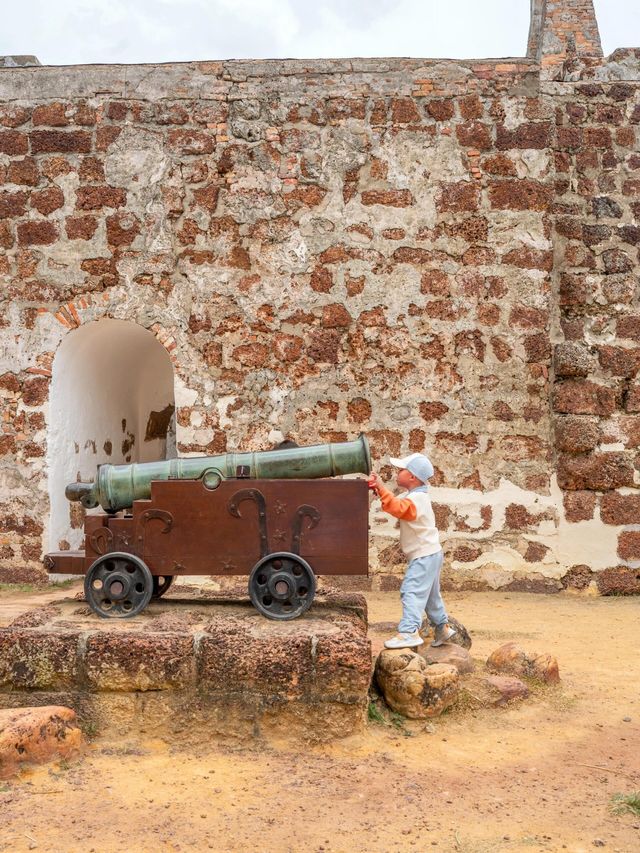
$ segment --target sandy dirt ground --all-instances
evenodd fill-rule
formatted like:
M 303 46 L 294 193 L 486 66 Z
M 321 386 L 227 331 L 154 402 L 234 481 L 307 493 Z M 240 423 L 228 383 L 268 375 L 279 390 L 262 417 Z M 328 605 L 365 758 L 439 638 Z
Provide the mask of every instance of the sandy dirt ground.
M 472 700 L 429 723 L 369 724 L 363 734 L 323 747 L 299 743 L 259 744 L 211 744 L 207 751 L 175 750 L 152 731 L 146 741 L 116 743 L 95 739 L 80 758 L 24 770 L 18 778 L 0 785 L 0 851 L 53 851 L 63 853 L 109 853 L 113 851 L 259 851 L 333 853 L 352 851 L 472 853 L 605 850 L 632 853 L 640 852 L 640 817 L 611 814 L 611 795 L 640 790 L 640 599 L 587 598 L 568 594 L 541 596 L 521 594 L 477 593 L 448 595 L 449 612 L 464 623 L 473 636 L 472 656 L 481 662 L 500 644 L 514 639 L 527 650 L 554 653 L 560 661 L 561 688 L 536 688 L 527 701 L 502 709 L 476 709 Z M 383 624 L 399 617 L 398 593 L 368 594 L 373 648 L 379 648 L 387 633 Z M 12 597 L 0 592 L 4 607 Z

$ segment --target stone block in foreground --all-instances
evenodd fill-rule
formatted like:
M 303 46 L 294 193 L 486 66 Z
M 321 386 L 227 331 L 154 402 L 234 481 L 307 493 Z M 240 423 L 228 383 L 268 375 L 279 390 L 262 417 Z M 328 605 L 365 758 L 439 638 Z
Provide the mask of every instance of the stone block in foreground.
M 57 704 L 74 708 L 81 722 L 106 734 L 111 730 L 118 735 L 145 733 L 173 740 L 206 741 L 212 736 L 267 737 L 272 734 L 321 741 L 356 733 L 364 724 L 372 666 L 370 644 L 366 634 L 366 602 L 362 596 L 334 593 L 318 596 L 312 608 L 303 617 L 283 623 L 263 618 L 248 602 L 236 597 L 198 597 L 198 591 L 152 603 L 141 615 L 127 620 L 100 619 L 82 602 L 68 599 L 17 617 L 14 624 L 0 629 L 0 708 Z
M 76 723 L 76 714 L 71 708 L 57 706 L 29 707 L 0 710 L 0 779 L 6 779 L 15 774 L 22 763 L 40 763 L 59 758 L 66 758 L 78 752 L 83 744 L 82 734 Z

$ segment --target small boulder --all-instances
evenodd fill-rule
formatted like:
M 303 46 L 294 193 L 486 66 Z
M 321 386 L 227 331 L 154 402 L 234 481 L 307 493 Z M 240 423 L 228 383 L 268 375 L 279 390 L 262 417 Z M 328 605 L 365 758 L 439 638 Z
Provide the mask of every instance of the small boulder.
M 467 674 L 473 672 L 475 668 L 474 662 L 466 648 L 450 643 L 446 643 L 438 647 L 432 647 L 426 644 L 417 648 L 416 651 L 425 659 L 428 664 L 435 664 L 437 663 L 448 664 L 455 666 L 459 674 Z
M 448 664 L 428 664 L 422 656 L 409 649 L 388 650 L 384 649 L 377 658 L 375 673 L 377 683 L 388 705 L 395 711 L 411 719 L 424 719 L 437 716 L 456 701 L 459 688 L 459 677 L 456 667 Z
M 8 778 L 16 773 L 20 764 L 27 762 L 41 763 L 69 756 L 79 751 L 83 742 L 82 733 L 76 725 L 76 714 L 72 709 L 61 706 L 43 706 L 0 710 L 0 778 Z
M 530 659 L 530 677 L 534 678 L 545 683 L 556 684 L 560 682 L 558 661 L 554 656 L 547 654 L 541 654 Z
M 485 683 L 492 695 L 491 704 L 495 706 L 502 706 L 513 700 L 526 698 L 529 694 L 529 690 L 526 684 L 519 679 L 511 676 L 507 676 L 492 675 L 484 678 Z
M 487 660 L 487 667 L 491 672 L 531 678 L 548 683 L 559 683 L 560 679 L 557 659 L 549 654 L 528 654 L 514 642 L 505 644 L 494 651 Z
M 471 648 L 472 642 L 471 636 L 463 624 L 453 617 L 449 617 L 448 624 L 456 630 L 456 634 L 448 642 L 454 644 L 466 649 Z M 426 643 L 430 643 L 434 638 L 435 634 L 434 629 L 426 618 L 425 619 L 419 632 Z

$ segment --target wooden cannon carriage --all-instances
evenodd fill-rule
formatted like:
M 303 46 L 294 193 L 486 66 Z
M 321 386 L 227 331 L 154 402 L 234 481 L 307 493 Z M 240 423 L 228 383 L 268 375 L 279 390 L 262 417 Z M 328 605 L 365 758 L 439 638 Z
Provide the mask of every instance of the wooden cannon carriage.
M 365 436 L 355 441 L 310 447 L 119 466 L 100 465 L 95 483 L 73 483 L 65 490 L 69 500 L 80 500 L 88 510 L 101 505 L 105 511 L 85 517 L 85 550 L 47 553 L 44 564 L 51 574 L 85 574 L 85 596 L 90 607 L 101 617 L 127 618 L 140 613 L 152 599 L 164 595 L 176 575 L 249 575 L 249 595 L 255 607 L 268 618 L 284 620 L 298 617 L 310 607 L 316 590 L 316 575 L 368 575 L 368 490 L 365 480 L 326 479 L 340 474 L 370 472 L 370 456 Z

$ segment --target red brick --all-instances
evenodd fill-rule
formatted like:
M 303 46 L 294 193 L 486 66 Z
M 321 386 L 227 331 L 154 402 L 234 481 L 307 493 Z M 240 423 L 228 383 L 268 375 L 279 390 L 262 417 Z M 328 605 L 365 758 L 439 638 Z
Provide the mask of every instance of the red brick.
M 537 122 L 535 123 L 528 123 L 520 125 L 514 129 L 508 129 L 503 125 L 498 125 L 496 147 L 501 150 L 512 149 L 544 149 L 550 146 L 551 128 L 550 122 Z
M 551 203 L 553 195 L 552 187 L 533 180 L 508 181 L 490 182 L 488 188 L 491 207 L 495 209 L 528 210 L 545 211 Z
M 92 216 L 79 216 L 75 217 L 70 217 L 66 219 L 65 224 L 66 232 L 69 239 L 75 239 L 90 240 L 95 233 L 98 224 L 96 219 Z
M 419 265 L 433 261 L 433 253 L 425 249 L 407 246 L 403 246 L 396 249 L 393 253 L 392 257 L 395 262 Z
M 561 489 L 582 491 L 582 490 L 605 491 L 624 487 L 633 486 L 634 468 L 632 462 L 624 453 L 594 453 L 587 456 L 572 456 L 560 454 L 557 461 L 557 470 L 558 484 Z
M 103 163 L 97 157 L 83 157 L 79 171 L 79 176 L 81 181 L 87 183 L 101 183 L 105 181 L 104 168 Z
M 61 127 L 69 124 L 69 120 L 66 115 L 66 107 L 63 103 L 57 102 L 52 102 L 34 108 L 32 116 L 32 124 L 35 126 L 44 126 Z
M 26 211 L 26 203 L 28 198 L 28 194 L 22 190 L 17 192 L 0 192 L 0 219 L 20 217 L 24 215 Z
M 523 305 L 516 305 L 511 309 L 509 321 L 510 325 L 525 328 L 545 329 L 548 322 L 548 312 Z
M 169 147 L 182 154 L 187 155 L 191 155 L 212 154 L 215 148 L 215 137 L 205 132 L 198 130 L 187 130 L 182 129 L 169 131 L 168 140 Z
M 612 414 L 616 409 L 616 395 L 613 389 L 585 380 L 571 380 L 556 384 L 554 391 L 554 411 L 571 414 L 587 414 L 598 415 L 606 417 Z
M 507 253 L 502 259 L 503 263 L 518 267 L 524 269 L 532 269 L 546 271 L 551 271 L 553 266 L 553 250 L 540 250 L 524 245 Z
M 28 121 L 31 115 L 31 108 L 27 108 L 10 103 L 2 103 L 0 106 L 0 126 L 15 128 L 24 124 Z
M 493 145 L 491 129 L 488 125 L 483 124 L 479 122 L 471 122 L 456 126 L 456 134 L 459 144 L 462 146 L 473 148 L 481 151 L 490 149 Z
M 108 207 L 115 208 L 123 206 L 126 202 L 126 190 L 107 186 L 80 186 L 76 191 L 76 208 L 82 210 L 95 210 L 104 207 Z
M 423 273 L 421 277 L 421 285 L 420 287 L 421 293 L 440 296 L 445 296 L 450 294 L 450 284 L 448 276 L 439 270 L 428 270 Z
M 118 212 L 106 218 L 106 227 L 107 241 L 109 245 L 118 247 L 131 245 L 136 237 L 140 232 L 140 223 L 137 217 L 131 212 Z
M 611 249 L 603 252 L 602 258 L 604 265 L 606 274 L 614 274 L 631 272 L 634 268 L 634 264 L 630 257 L 623 251 L 616 249 Z
M 17 227 L 18 243 L 23 246 L 34 245 L 49 245 L 54 243 L 58 237 L 58 231 L 56 225 L 52 222 L 41 220 L 33 220 L 19 223 Z
M 636 560 L 640 559 L 640 531 L 623 531 L 618 538 L 618 556 L 624 560 Z
M 614 525 L 635 525 L 639 523 L 640 515 L 640 494 L 623 495 L 617 492 L 610 492 L 602 496 L 600 515 L 601 519 L 605 524 Z
M 456 548 L 452 555 L 453 559 L 459 562 L 473 562 L 479 558 L 483 553 L 480 547 L 463 545 Z
M 5 154 L 11 156 L 16 156 L 28 154 L 28 140 L 26 135 L 14 130 L 8 131 L 0 131 L 0 154 Z
M 372 411 L 371 404 L 365 398 L 358 397 L 351 400 L 347 405 L 348 419 L 357 424 L 362 424 L 366 422 L 370 419 Z
M 323 309 L 321 324 L 324 328 L 347 328 L 352 322 L 352 317 L 343 305 L 338 302 L 333 304 L 324 306 Z
M 37 186 L 40 178 L 37 162 L 33 157 L 25 157 L 24 159 L 12 161 L 9 165 L 8 172 L 8 182 L 19 185 Z
M 588 127 L 584 129 L 584 146 L 590 148 L 611 148 L 612 142 L 611 132 L 608 128 L 602 127 Z
M 341 336 L 337 331 L 331 330 L 313 330 L 309 336 L 309 341 L 307 347 L 307 354 L 317 363 L 323 363 L 336 364 L 339 359 L 339 352 L 341 344 Z
M 488 174 L 506 177 L 517 177 L 517 170 L 515 164 L 509 157 L 504 154 L 499 154 L 486 158 L 482 163 L 483 170 Z
M 420 116 L 415 103 L 411 98 L 394 98 L 391 103 L 391 117 L 393 123 L 420 123 Z
M 582 416 L 558 417 L 555 427 L 555 442 L 557 451 L 573 454 L 581 454 L 595 449 L 600 441 L 600 430 L 597 420 Z
M 419 409 L 421 417 L 428 423 L 438 420 L 446 414 L 449 410 L 445 404 L 438 402 L 423 402 L 419 404 Z
M 49 379 L 45 377 L 38 377 L 24 383 L 22 397 L 24 404 L 28 406 L 41 406 L 47 399 L 49 392 Z
M 462 182 L 442 184 L 440 198 L 437 200 L 436 205 L 439 212 L 450 212 L 473 211 L 478 209 L 480 196 L 479 189 L 474 183 L 463 181 Z
M 122 128 L 118 126 L 108 125 L 104 125 L 97 128 L 96 133 L 96 151 L 101 152 L 105 152 L 118 138 L 122 132 Z
M 415 202 L 414 198 L 410 191 L 405 189 L 399 189 L 397 190 L 370 190 L 362 192 L 361 197 L 362 204 L 366 206 L 383 205 L 402 208 L 412 206 Z
M 301 206 L 314 207 L 320 204 L 328 193 L 326 189 L 317 185 L 309 184 L 299 185 L 293 190 L 282 197 L 287 207 L 296 209 Z
M 85 131 L 50 131 L 32 131 L 29 136 L 32 153 L 89 153 L 91 149 L 91 134 Z
M 574 127 L 557 127 L 557 144 L 559 149 L 578 149 L 583 147 L 583 133 L 582 129 Z
M 636 376 L 640 367 L 640 347 L 626 348 L 611 346 L 602 346 L 598 348 L 599 360 L 603 370 L 610 372 L 613 375 L 628 378 L 632 378 Z
M 594 492 L 588 491 L 577 491 L 573 492 L 565 492 L 563 496 L 563 502 L 566 520 L 572 523 L 576 523 L 581 521 L 590 520 L 594 517 L 596 502 L 596 496 Z
M 314 291 L 322 293 L 328 293 L 333 286 L 333 278 L 330 270 L 323 266 L 318 266 L 312 273 L 310 279 L 310 286 Z
M 462 118 L 468 121 L 474 119 L 481 118 L 483 114 L 484 110 L 483 104 L 477 95 L 470 95 L 459 99 L 459 107 Z
M 65 201 L 63 192 L 57 187 L 51 187 L 41 191 L 32 193 L 30 199 L 31 205 L 43 215 L 49 215 L 63 206 Z
M 433 100 L 428 102 L 427 107 L 427 111 L 436 121 L 441 122 L 447 121 L 454 117 L 455 111 L 453 101 L 449 99 L 445 99 L 441 100 Z
M 9 249 L 13 247 L 15 240 L 11 226 L 8 221 L 2 221 L 0 218 L 0 247 L 4 249 Z M 2 206 L 1 199 L 1 193 L 0 195 L 0 212 Z

